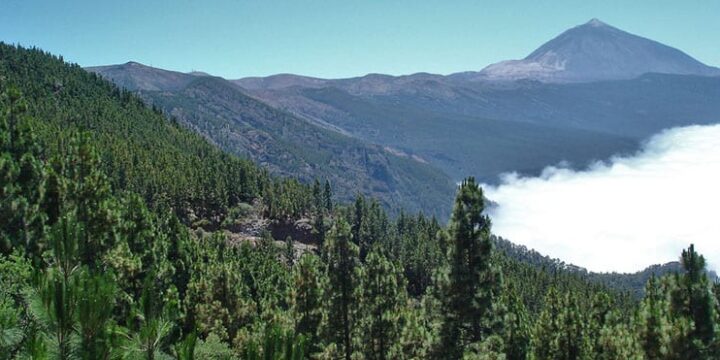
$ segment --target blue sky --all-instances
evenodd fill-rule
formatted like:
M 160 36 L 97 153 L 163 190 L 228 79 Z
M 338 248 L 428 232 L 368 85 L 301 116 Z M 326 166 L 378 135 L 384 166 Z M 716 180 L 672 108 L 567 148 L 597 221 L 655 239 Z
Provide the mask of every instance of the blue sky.
M 493 62 L 525 56 L 538 46 L 569 27 L 583 23 L 594 17 L 627 31 L 677 47 L 707 64 L 720 66 L 720 1 L 643 1 L 576 1 L 367 0 L 363 1 L 343 0 L 224 0 L 124 1 L 96 0 L 3 0 L 0 6 L 0 41 L 40 47 L 84 66 L 121 63 L 131 60 L 163 68 L 181 71 L 201 70 L 228 78 L 271 74 L 284 72 L 324 77 L 347 77 L 374 73 L 405 74 L 423 71 L 442 74 L 479 69 Z

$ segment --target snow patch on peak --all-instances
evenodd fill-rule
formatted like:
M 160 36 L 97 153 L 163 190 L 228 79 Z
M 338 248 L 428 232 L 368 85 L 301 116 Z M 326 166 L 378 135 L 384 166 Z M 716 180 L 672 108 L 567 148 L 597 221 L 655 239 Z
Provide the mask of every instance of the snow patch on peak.
M 585 24 L 593 27 L 597 27 L 608 26 L 607 24 L 596 18 L 593 18 Z

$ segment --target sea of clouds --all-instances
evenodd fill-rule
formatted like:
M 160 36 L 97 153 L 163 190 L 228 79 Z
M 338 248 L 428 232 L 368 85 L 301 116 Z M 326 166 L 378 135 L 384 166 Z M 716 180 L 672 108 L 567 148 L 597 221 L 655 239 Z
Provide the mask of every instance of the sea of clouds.
M 636 272 L 650 265 L 678 260 L 681 251 L 692 243 L 708 262 L 710 269 L 717 270 L 720 263 L 720 125 L 683 127 L 667 130 L 649 139 L 637 154 L 597 163 L 585 170 L 577 171 L 561 166 L 546 168 L 539 177 L 520 177 L 514 174 L 505 175 L 499 186 L 484 186 L 486 197 L 499 204 L 489 212 L 493 222 L 493 232 L 513 242 L 525 245 L 546 255 L 596 271 Z

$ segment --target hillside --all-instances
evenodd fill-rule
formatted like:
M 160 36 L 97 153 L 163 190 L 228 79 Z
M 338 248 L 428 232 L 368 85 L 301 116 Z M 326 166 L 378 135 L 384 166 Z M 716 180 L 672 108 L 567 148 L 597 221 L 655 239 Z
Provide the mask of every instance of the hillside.
M 467 94 L 457 98 L 423 101 L 424 95 L 353 96 L 349 92 L 333 87 L 319 89 L 287 89 L 281 93 L 264 91 L 255 93 L 269 103 L 310 119 L 315 119 L 319 124 L 329 123 L 361 138 L 398 149 L 410 154 L 416 154 L 442 169 L 456 180 L 470 173 L 488 183 L 497 182 L 501 173 L 514 171 L 526 174 L 538 174 L 544 167 L 566 161 L 580 167 L 593 160 L 606 158 L 618 153 L 633 151 L 637 140 L 620 135 L 606 134 L 602 132 L 507 119 L 506 109 L 487 102 L 476 101 Z M 483 117 L 463 107 L 468 103 L 498 112 L 489 113 L 499 117 Z M 514 117 L 521 117 L 523 107 L 506 108 Z M 483 93 L 484 98 L 490 97 L 494 93 Z
M 123 65 L 89 68 L 94 72 L 114 81 L 119 85 L 133 91 L 189 128 L 198 132 L 222 149 L 234 154 L 249 158 L 267 168 L 274 174 L 295 177 L 307 183 L 317 178 L 330 180 L 340 201 L 350 201 L 359 193 L 377 198 L 394 213 L 400 210 L 419 211 L 445 218 L 454 186 L 448 176 L 418 158 L 362 141 L 275 109 L 244 94 L 241 88 L 221 78 L 206 76 L 196 76 L 147 67 L 133 62 Z
M 21 92 L 28 103 L 28 114 L 33 117 L 34 133 L 48 153 L 56 152 L 77 137 L 78 130 L 86 133 L 85 142 L 97 149 L 100 159 L 99 166 L 108 176 L 113 187 L 119 191 L 129 191 L 139 194 L 152 206 L 172 208 L 183 220 L 191 221 L 197 218 L 215 219 L 234 206 L 264 196 L 268 205 L 280 199 L 271 195 L 273 187 L 285 188 L 287 199 L 282 199 L 295 217 L 304 212 L 309 201 L 298 193 L 307 189 L 295 181 L 285 180 L 277 182 L 263 169 L 250 162 L 222 152 L 201 137 L 164 117 L 161 113 L 146 106 L 140 99 L 76 65 L 68 65 L 60 58 L 36 49 L 27 49 L 0 43 L 0 75 L 4 84 L 9 84 Z
M 694 124 L 711 124 L 717 122 L 720 109 L 720 77 L 661 74 L 645 74 L 635 79 L 566 84 L 547 84 L 531 81 L 522 81 L 501 84 L 478 82 L 444 86 L 452 90 L 451 95 L 432 97 L 427 92 L 419 93 L 399 92 L 388 95 L 352 95 L 347 91 L 333 87 L 318 89 L 292 89 L 274 92 L 257 92 L 258 96 L 266 97 L 268 101 L 290 110 L 294 110 L 349 129 L 364 125 L 360 119 L 371 118 L 375 108 L 393 107 L 424 114 L 426 118 L 453 118 L 474 120 L 480 126 L 489 119 L 506 122 L 508 130 L 521 123 L 542 127 L 561 135 L 563 131 L 580 130 L 597 134 L 601 140 L 603 135 L 634 140 L 642 139 L 666 128 Z M 377 121 L 380 126 L 397 126 L 404 130 L 403 120 L 411 117 L 403 116 L 401 111 L 387 115 L 387 122 Z M 483 136 L 483 133 L 467 133 L 459 138 L 461 143 L 469 142 L 469 135 Z M 309 104 L 316 104 L 317 108 L 332 109 L 336 111 L 314 112 Z M 300 96 L 306 101 L 300 106 L 295 106 L 295 100 Z M 506 131 L 501 136 L 511 136 L 513 131 Z

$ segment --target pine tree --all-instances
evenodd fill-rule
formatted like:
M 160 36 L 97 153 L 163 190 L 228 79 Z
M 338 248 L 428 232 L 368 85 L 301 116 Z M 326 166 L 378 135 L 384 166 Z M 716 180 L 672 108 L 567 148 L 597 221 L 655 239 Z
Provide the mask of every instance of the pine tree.
M 133 322 L 136 328 L 136 332 L 132 338 L 130 344 L 126 349 L 126 357 L 150 360 L 161 359 L 166 355 L 162 352 L 163 342 L 171 330 L 171 324 L 165 320 L 163 312 L 164 308 L 162 296 L 158 291 L 155 283 L 154 274 L 148 274 L 145 280 L 142 294 L 138 305 L 134 312 L 134 317 Z
M 592 347 L 586 334 L 586 321 L 578 304 L 578 300 L 574 294 L 567 293 L 562 300 L 563 308 L 560 314 L 559 321 L 560 327 L 560 335 L 558 338 L 559 359 L 573 360 L 580 359 L 586 359 L 590 354 Z
M 316 214 L 326 211 L 324 199 L 323 194 L 320 183 L 316 178 L 313 184 L 312 190 L 313 198 L 313 204 L 314 210 Z
M 197 335 L 193 332 L 192 332 L 183 339 L 183 340 L 174 346 L 176 360 L 195 360 L 195 350 L 197 346 Z
M 114 231 L 119 221 L 116 204 L 113 200 L 109 181 L 104 173 L 100 168 L 100 157 L 90 142 L 88 134 L 72 134 L 68 140 L 68 146 L 65 147 L 63 156 L 56 157 L 53 161 L 54 171 L 68 179 L 63 200 L 62 211 L 75 211 L 77 220 L 88 230 L 83 233 L 83 237 L 79 239 L 79 255 L 82 263 L 94 268 L 99 267 L 97 254 L 103 254 L 114 245 Z
M 20 309 L 15 307 L 10 298 L 0 291 L 0 359 L 10 359 L 15 350 L 23 340 L 24 336 L 21 321 L 21 313 Z
M 618 312 L 612 311 L 606 314 L 606 322 L 600 330 L 595 341 L 594 349 L 591 354 L 593 359 L 602 360 L 614 360 L 618 359 L 637 360 L 644 360 L 643 351 L 637 340 L 637 336 L 628 325 L 623 322 Z
M 381 250 L 374 250 L 367 257 L 361 276 L 361 283 L 357 292 L 360 303 L 358 312 L 360 317 L 357 329 L 358 337 L 358 346 L 365 359 L 372 360 L 382 360 L 392 358 L 393 348 L 398 346 L 402 329 L 402 320 L 403 309 L 407 302 L 406 285 L 398 266 L 390 261 L 383 255 Z
M 367 226 L 365 224 L 367 221 L 366 217 L 367 215 L 367 206 L 364 197 L 359 194 L 356 198 L 353 209 L 353 218 L 351 230 L 353 242 L 359 247 L 359 252 L 360 262 L 364 261 L 369 249 L 368 239 L 366 231 Z
M 664 354 L 664 358 L 668 360 L 685 360 L 687 355 L 697 350 L 697 342 L 690 336 L 694 325 L 689 317 L 677 310 L 683 308 L 684 297 L 682 294 L 682 275 L 676 272 L 661 278 L 661 286 L 663 297 L 667 299 L 666 303 L 667 305 L 666 311 L 669 325 L 668 328 L 668 335 L 669 341 L 666 354 Z
M 315 235 L 318 247 L 322 253 L 325 243 L 328 229 L 328 225 L 326 223 L 326 216 L 324 211 L 320 211 L 316 216 L 314 220 L 313 227 L 313 234 Z
M 556 359 L 558 355 L 558 348 L 557 337 L 561 328 L 559 321 L 560 314 L 562 310 L 562 305 L 559 300 L 559 295 L 554 287 L 550 287 L 545 298 L 543 309 L 536 321 L 534 325 L 532 337 L 532 348 L 533 359 L 540 360 L 547 360 Z
M 278 327 L 271 327 L 266 330 L 260 344 L 253 343 L 245 349 L 242 358 L 249 360 L 300 360 L 305 359 L 307 340 L 301 335 L 297 336 L 291 331 L 285 331 Z
M 487 337 L 481 342 L 472 343 L 465 350 L 462 359 L 465 360 L 505 360 L 506 358 L 504 352 L 505 345 L 502 338 L 498 335 L 492 335 Z
M 53 251 L 53 260 L 51 265 L 45 272 L 41 274 L 35 289 L 28 300 L 30 314 L 36 322 L 40 323 L 43 329 L 47 331 L 52 339 L 53 348 L 52 352 L 60 359 L 71 359 L 75 350 L 72 341 L 76 331 L 77 305 L 80 292 L 80 280 L 83 275 L 79 260 L 78 240 L 84 236 L 85 228 L 75 220 L 74 214 L 70 213 L 62 217 L 58 223 L 53 226 L 49 233 L 49 242 Z
M 608 324 L 608 317 L 612 309 L 611 297 L 605 293 L 598 293 L 592 298 L 587 321 L 585 328 L 585 334 L 590 341 L 591 351 L 595 356 L 600 356 L 603 352 L 604 346 L 601 342 L 601 331 L 612 324 Z
M 114 339 L 119 336 L 113 330 L 112 318 L 117 291 L 113 277 L 108 274 L 93 275 L 86 271 L 80 279 L 78 288 L 79 294 L 77 298 L 77 315 L 81 340 L 80 348 L 78 352 L 82 359 L 109 359 L 112 354 Z
M 323 197 L 325 210 L 329 213 L 332 213 L 333 209 L 332 191 L 330 183 L 327 179 L 324 186 Z
M 678 275 L 675 281 L 677 286 L 671 293 L 671 313 L 673 317 L 684 318 L 690 322 L 691 326 L 687 339 L 684 341 L 687 346 L 685 355 L 695 359 L 711 359 L 713 347 L 718 337 L 717 332 L 718 315 L 716 311 L 716 300 L 712 292 L 711 285 L 708 279 L 705 267 L 705 259 L 695 251 L 693 244 L 688 249 L 683 251 L 681 258 L 684 274 Z
M 316 255 L 307 253 L 302 255 L 297 265 L 294 269 L 293 280 L 293 293 L 292 310 L 295 321 L 295 329 L 296 333 L 305 335 L 308 339 L 308 353 L 311 354 L 319 351 L 319 338 L 318 334 L 320 325 L 322 319 L 323 295 L 323 286 L 327 280 L 323 272 L 320 260 Z
M 507 310 L 504 320 L 504 336 L 505 352 L 507 360 L 523 360 L 527 358 L 529 352 L 530 334 L 529 321 L 527 311 L 518 294 L 514 286 L 507 286 L 503 295 L 503 300 Z
M 664 291 L 661 288 L 656 278 L 653 275 L 648 281 L 645 288 L 645 295 L 639 309 L 636 322 L 636 331 L 638 335 L 640 345 L 644 352 L 645 358 L 649 360 L 661 360 L 666 356 L 669 350 L 670 338 L 670 323 L 668 311 L 668 305 Z
M 294 266 L 295 262 L 295 255 L 294 242 L 291 236 L 288 235 L 285 240 L 285 256 L 287 263 L 290 267 Z
M 430 357 L 434 340 L 430 323 L 431 322 L 425 314 L 425 310 L 421 304 L 415 304 L 405 307 L 404 313 L 401 316 L 404 322 L 398 345 L 393 350 L 391 358 L 396 359 L 424 359 Z
M 357 284 L 358 248 L 351 240 L 352 236 L 350 226 L 344 220 L 338 220 L 328 235 L 327 264 L 327 275 L 329 279 L 329 285 L 325 293 L 327 313 L 324 320 L 326 339 L 338 346 L 346 360 L 350 360 L 353 352 L 351 338 L 355 320 L 354 313 L 357 304 L 354 295 Z
M 28 106 L 16 88 L 5 90 L 0 87 L 0 254 L 10 254 L 15 247 L 23 249 L 36 263 L 40 261 L 39 256 L 43 249 L 40 240 L 44 235 L 43 229 L 47 219 L 41 209 L 41 203 L 45 192 L 46 166 L 41 163 L 42 151 L 38 145 L 32 129 L 28 124 L 27 111 Z
M 440 353 L 452 359 L 458 359 L 469 344 L 482 342 L 485 337 L 503 332 L 498 299 L 502 282 L 500 274 L 495 267 L 491 259 L 492 246 L 490 235 L 490 220 L 484 213 L 484 200 L 482 191 L 472 177 L 463 182 L 457 195 L 450 225 L 450 238 L 449 269 L 443 291 L 444 317 L 441 335 Z
M 591 350 L 591 346 L 585 332 L 583 318 L 575 298 L 570 294 L 561 294 L 552 286 L 546 295 L 544 308 L 536 322 L 532 337 L 532 349 L 533 359 L 540 360 L 574 360 L 587 359 Z

